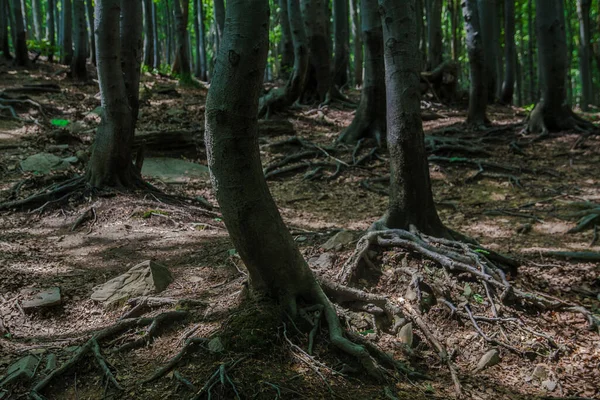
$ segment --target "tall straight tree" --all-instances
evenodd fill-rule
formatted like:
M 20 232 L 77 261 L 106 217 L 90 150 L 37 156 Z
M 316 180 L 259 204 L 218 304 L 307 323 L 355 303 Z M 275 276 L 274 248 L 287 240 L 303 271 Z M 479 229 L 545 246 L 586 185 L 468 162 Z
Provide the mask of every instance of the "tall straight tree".
M 161 65 L 161 49 L 158 26 L 158 17 L 157 4 L 152 0 L 152 14 L 154 33 L 153 32 L 154 44 L 154 54 L 155 58 L 153 64 L 155 68 L 159 69 Z
M 73 5 L 73 9 L 74 23 L 73 27 L 74 35 L 74 53 L 71 65 L 71 73 L 72 77 L 83 82 L 87 79 L 87 71 L 86 67 L 87 49 L 86 8 L 85 2 L 82 0 L 76 0 Z
M 153 0 L 143 0 L 144 28 L 144 53 L 143 64 L 151 70 L 155 68 L 154 61 L 154 30 L 152 14 L 152 8 Z
M 192 81 L 189 53 L 189 34 L 187 29 L 189 10 L 189 1 L 185 0 L 173 0 L 173 7 L 175 19 L 175 33 L 176 43 L 175 60 L 172 68 L 173 72 L 179 75 L 179 82 L 186 84 L 190 84 Z
M 336 310 L 325 294 L 299 251 L 293 238 L 283 221 L 268 188 L 262 169 L 258 141 L 257 111 L 259 94 L 263 89 L 263 79 L 268 49 L 269 4 L 267 0 L 227 0 L 227 22 L 206 104 L 205 140 L 212 184 L 227 228 L 235 247 L 248 270 L 252 291 L 261 293 L 266 299 L 279 302 L 292 319 L 298 316 L 299 301 L 321 305 L 328 325 L 331 342 L 340 349 L 358 358 L 372 375 L 380 376 L 366 348 L 355 344 L 345 338 Z
M 294 57 L 294 49 L 292 35 L 290 26 L 287 0 L 279 0 L 279 20 L 281 28 L 280 52 L 281 56 L 281 68 L 286 76 L 293 67 Z
M 199 79 L 203 81 L 208 81 L 207 70 L 207 61 L 205 37 L 204 18 L 205 13 L 202 0 L 193 0 L 194 9 L 193 16 L 193 22 L 196 38 L 196 54 L 195 71 L 194 75 Z
M 331 71 L 331 46 L 329 22 L 329 2 L 325 0 L 301 0 L 302 13 L 310 52 L 309 63 L 309 69 L 306 83 L 302 97 L 304 102 L 322 102 L 326 100 L 329 94 L 332 80 Z
M 497 12 L 497 0 L 478 0 L 478 11 L 480 26 L 479 32 L 485 45 L 483 48 L 485 55 L 484 59 L 485 73 L 487 85 L 487 90 L 488 102 L 495 103 L 498 81 L 497 59 L 499 55 L 497 51 L 498 49 L 496 42 L 498 39 L 496 35 L 497 21 L 498 17 Z
M 585 130 L 595 129 L 594 125 L 574 114 L 567 102 L 566 81 L 568 64 L 567 59 L 567 48 L 565 28 L 564 8 L 562 0 L 543 0 L 536 3 L 536 24 L 539 58 L 539 78 L 541 89 L 541 98 L 529 117 L 528 129 L 532 132 L 540 132 L 545 135 L 548 131 L 557 131 L 577 128 Z
M 56 45 L 56 33 L 55 16 L 56 0 L 47 0 L 46 21 L 46 39 L 49 43 L 50 49 L 48 56 L 48 61 L 52 62 L 54 55 L 54 49 Z
M 40 41 L 43 37 L 43 13 L 41 0 L 32 0 L 31 5 L 33 17 L 33 23 L 35 39 Z
M 381 220 L 376 223 L 374 228 L 384 227 L 408 230 L 414 228 L 424 233 L 440 237 L 450 237 L 450 231 L 443 225 L 438 216 L 432 194 L 427 157 L 425 147 L 420 106 L 420 79 L 421 63 L 418 54 L 417 28 L 415 0 L 379 0 L 379 7 L 383 32 L 387 113 L 387 144 L 390 157 L 390 192 L 388 210 Z
M 485 67 L 485 53 L 483 47 L 478 6 L 476 0 L 465 0 L 463 3 L 463 13 L 466 31 L 466 45 L 468 54 L 470 71 L 470 85 L 469 106 L 467 123 L 477 127 L 485 126 L 488 122 L 486 113 L 488 96 L 487 94 L 488 86 L 486 82 Z
M 577 10 L 579 22 L 580 39 L 579 58 L 579 66 L 582 92 L 582 96 L 580 104 L 582 110 L 585 111 L 589 110 L 589 104 L 593 104 L 592 82 L 590 48 L 590 42 L 591 38 L 590 33 L 590 16 L 591 0 L 577 0 Z
M 426 0 L 428 4 L 427 17 L 428 45 L 427 69 L 431 71 L 441 64 L 443 60 L 443 51 L 442 18 L 442 0 Z
M 73 47 L 72 24 L 72 0 L 61 0 L 62 9 L 61 28 L 61 46 L 62 50 L 61 55 L 61 64 L 71 65 L 73 56 Z
M 93 65 L 96 65 L 96 50 L 94 28 L 94 9 L 93 0 L 86 0 L 87 18 L 89 37 L 91 56 L 91 61 Z
M 515 35 L 515 0 L 504 0 L 504 28 L 505 50 L 505 72 L 500 101 L 503 104 L 511 104 L 513 100 L 515 79 L 516 58 Z
M 213 9 L 216 32 L 215 38 L 217 45 L 217 52 L 220 45 L 223 33 L 225 21 L 225 7 L 224 0 L 213 0 Z
M 9 32 L 8 28 L 10 19 L 9 16 L 10 12 L 8 4 L 8 0 L 0 0 L 0 51 L 2 52 L 4 59 L 8 60 L 13 59 L 10 52 L 9 41 Z
M 141 179 L 138 169 L 132 164 L 132 148 L 139 107 L 139 87 L 142 45 L 142 8 L 141 1 L 120 0 L 96 0 L 96 27 L 97 67 L 103 113 L 102 119 L 96 135 L 90 160 L 86 173 L 86 179 L 89 185 L 96 188 L 107 187 L 131 188 L 139 184 Z
M 26 66 L 30 63 L 26 41 L 26 28 L 24 22 L 22 5 L 20 0 L 10 0 L 13 17 L 11 25 L 11 28 L 14 29 L 13 36 L 14 40 L 15 62 L 17 66 Z
M 353 54 L 354 57 L 353 72 L 354 83 L 356 87 L 362 86 L 363 80 L 363 45 L 361 33 L 361 27 L 359 11 L 359 0 L 350 0 L 350 8 L 352 24 L 352 36 L 354 53 Z
M 378 10 L 377 0 L 361 0 L 362 36 L 365 47 L 365 76 L 359 105 L 352 122 L 341 134 L 339 140 L 345 143 L 354 143 L 363 138 L 374 138 L 380 144 L 385 141 L 386 131 L 386 95 L 384 51 L 382 28 Z
M 333 0 L 334 22 L 334 54 L 333 77 L 333 83 L 339 87 L 343 87 L 348 83 L 349 47 L 349 9 L 348 4 L 349 0 Z

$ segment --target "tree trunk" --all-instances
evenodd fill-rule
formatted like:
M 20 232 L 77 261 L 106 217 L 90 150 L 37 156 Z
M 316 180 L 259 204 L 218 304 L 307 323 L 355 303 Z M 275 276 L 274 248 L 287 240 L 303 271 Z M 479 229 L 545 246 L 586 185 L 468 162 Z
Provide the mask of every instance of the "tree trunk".
M 153 64 L 155 69 L 160 69 L 161 65 L 161 50 L 158 26 L 157 4 L 153 1 L 151 2 L 152 8 L 152 25 L 154 30 L 153 35 L 154 42 L 153 43 L 153 49 L 154 57 Z
M 583 111 L 588 111 L 589 109 L 588 105 L 593 103 L 592 82 L 592 78 L 590 66 L 591 62 L 590 53 L 590 16 L 591 0 L 577 0 L 577 9 L 579 22 L 580 32 L 579 66 L 581 79 L 582 95 L 580 106 Z
M 570 104 L 574 104 L 574 96 L 573 83 L 571 73 L 571 68 L 573 55 L 575 48 L 574 40 L 575 41 L 571 23 L 572 19 L 572 14 L 571 3 L 565 4 L 567 17 L 565 20 L 563 14 L 563 19 L 565 28 L 567 45 L 567 70 L 566 81 L 567 103 Z M 539 75 L 539 69 L 538 72 Z
M 202 0 L 193 0 L 194 10 L 193 15 L 194 27 L 196 38 L 196 51 L 195 76 L 202 81 L 208 81 L 207 72 L 206 47 L 205 41 L 204 22 L 204 12 Z
M 96 66 L 96 49 L 94 29 L 94 8 L 92 0 L 86 0 L 87 16 L 87 23 L 89 35 L 89 39 L 91 52 L 91 63 Z
M 224 0 L 214 0 L 213 3 L 214 8 L 213 8 L 216 32 L 217 52 L 218 53 L 224 30 L 225 20 L 225 14 L 226 10 L 225 7 Z
M 302 93 L 306 79 L 308 68 L 309 54 L 306 35 L 302 19 L 302 14 L 300 8 L 300 0 L 287 0 L 288 18 L 294 50 L 294 67 L 291 75 L 285 87 L 272 90 L 269 94 L 260 99 L 259 116 L 284 110 L 294 104 L 299 98 Z
M 73 57 L 73 47 L 72 24 L 72 0 L 62 0 L 61 35 L 62 39 L 61 44 L 62 49 L 61 54 L 61 63 L 67 65 L 71 65 Z
M 96 0 L 96 24 L 97 66 L 102 105 L 104 113 L 94 141 L 92 155 L 86 173 L 86 178 L 91 187 L 131 187 L 141 182 L 139 173 L 132 163 L 132 147 L 139 106 L 138 96 L 139 92 L 140 66 L 142 51 L 142 2 L 126 0 Z
M 504 0 L 505 10 L 504 38 L 505 40 L 505 75 L 502 87 L 502 92 L 500 98 L 500 102 L 507 105 L 512 103 L 514 91 L 516 60 L 515 36 L 515 0 Z
M 361 27 L 358 3 L 361 0 L 350 0 L 350 9 L 352 20 L 352 33 L 354 53 L 354 83 L 356 87 L 362 86 L 363 80 L 363 46 L 361 32 Z
M 43 39 L 43 14 L 42 9 L 41 0 L 31 0 L 31 4 L 33 16 L 33 23 L 35 39 L 39 41 Z
M 24 27 L 26 32 L 31 32 L 32 30 L 32 25 L 31 21 L 30 16 L 27 11 L 27 1 L 25 0 L 20 0 Z M 27 38 L 29 38 L 27 34 Z
M 189 51 L 188 44 L 189 44 L 187 27 L 189 11 L 189 2 L 186 0 L 174 0 L 173 5 L 176 24 L 176 50 L 175 59 L 172 72 L 178 74 L 180 83 L 186 84 L 190 84 L 192 80 L 189 56 Z
M 331 47 L 329 31 L 329 18 L 328 1 L 324 0 L 301 0 L 302 12 L 310 52 L 309 61 L 309 69 L 306 84 L 302 98 L 305 103 L 320 102 L 324 102 L 328 96 L 331 85 Z
M 341 133 L 339 141 L 346 143 L 354 143 L 363 138 L 374 138 L 380 146 L 386 139 L 386 89 L 384 55 L 383 36 L 380 15 L 379 17 L 377 0 L 361 0 L 362 33 L 365 46 L 365 79 L 362 90 L 360 102 L 352 123 Z
M 498 74 L 497 67 L 497 60 L 498 56 L 496 43 L 494 41 L 496 34 L 497 4 L 497 0 L 478 0 L 478 7 L 480 27 L 480 33 L 484 44 L 483 49 L 485 54 L 484 59 L 484 64 L 487 87 L 487 97 L 489 103 L 494 103 L 496 98 Z
M 149 70 L 153 70 L 155 68 L 154 61 L 155 58 L 154 53 L 154 30 L 152 14 L 152 8 L 153 0 L 143 0 L 142 5 L 143 5 L 144 25 L 144 42 L 143 46 L 144 50 L 143 65 L 145 65 Z
M 488 97 L 487 92 L 489 86 L 487 85 L 485 71 L 485 55 L 480 28 L 479 9 L 477 4 L 477 0 L 465 0 L 463 3 L 463 13 L 466 31 L 466 45 L 468 54 L 470 71 L 470 85 L 469 108 L 467 122 L 477 127 L 486 125 L 488 121 L 486 114 L 487 102 Z
M 7 60 L 11 60 L 12 58 L 10 51 L 9 42 L 9 33 L 8 29 L 9 21 L 9 17 L 10 11 L 8 5 L 8 0 L 0 0 L 0 51 L 2 51 L 3 57 Z
M 448 9 L 450 14 L 451 22 L 451 57 L 454 62 L 458 62 L 460 55 L 461 51 L 460 46 L 461 42 L 461 38 L 459 35 L 460 24 L 461 18 L 460 5 L 459 0 L 449 0 L 448 5 Z
M 13 37 L 15 38 L 14 42 L 15 60 L 16 65 L 21 66 L 28 66 L 30 62 L 28 55 L 28 51 L 26 41 L 26 32 L 24 23 L 23 12 L 20 0 L 11 0 L 13 19 L 14 24 L 11 24 L 11 28 L 14 28 L 14 32 Z
M 528 0 L 528 38 L 529 36 L 528 45 L 528 63 L 529 85 L 529 99 L 531 104 L 537 101 L 535 82 L 536 77 L 534 73 L 534 47 L 535 39 L 534 35 L 535 31 L 533 25 L 534 25 L 533 18 L 533 0 Z
M 165 14 L 163 15 L 165 23 L 166 29 L 165 35 L 166 37 L 166 61 L 168 65 L 172 65 L 173 43 L 173 34 L 172 13 L 170 9 L 169 0 L 165 0 Z
M 269 9 L 267 0 L 227 0 L 227 25 L 221 45 L 225 50 L 219 53 L 218 67 L 213 78 L 206 105 L 206 128 L 205 139 L 212 183 L 229 235 L 248 270 L 252 289 L 261 292 L 267 297 L 280 302 L 291 318 L 296 318 L 298 311 L 297 300 L 321 304 L 328 325 L 331 342 L 340 349 L 358 358 L 371 373 L 377 374 L 366 349 L 345 339 L 335 309 L 326 297 L 307 264 L 304 260 L 282 219 L 267 186 L 262 170 L 258 144 L 257 125 L 257 110 L 259 94 L 263 89 L 262 80 L 268 49 L 268 21 Z
M 71 74 L 73 78 L 82 81 L 87 80 L 86 58 L 87 54 L 87 34 L 85 12 L 85 2 L 82 0 L 76 0 L 73 5 L 74 25 L 74 53 L 71 66 Z
M 427 70 L 432 71 L 443 62 L 442 36 L 442 24 L 441 20 L 442 8 L 442 0 L 431 0 L 427 18 L 428 42 Z
M 424 16 L 426 15 L 429 8 L 428 4 L 430 0 L 416 0 L 416 7 L 417 29 L 417 36 L 419 43 L 419 49 L 421 61 L 421 71 L 425 68 L 427 64 L 427 37 L 426 28 L 424 20 Z
M 388 228 L 409 229 L 413 227 L 424 233 L 437 236 L 447 236 L 447 231 L 438 217 L 432 195 L 428 163 L 425 148 L 420 105 L 420 58 L 414 56 L 418 54 L 418 43 L 416 39 L 417 24 L 415 9 L 415 0 L 379 0 L 384 47 L 386 95 L 387 103 L 387 141 L 390 163 L 390 191 L 388 211 L 376 226 L 381 224 Z
M 335 47 L 334 61 L 333 78 L 333 83 L 340 88 L 348 84 L 349 47 L 349 17 L 348 0 L 333 0 L 334 12 L 334 25 Z
M 280 51 L 281 55 L 281 68 L 283 72 L 283 76 L 289 76 L 289 71 L 293 68 L 294 58 L 294 47 L 289 19 L 288 6 L 287 0 L 279 0 L 279 8 L 280 10 L 279 17 L 281 29 Z

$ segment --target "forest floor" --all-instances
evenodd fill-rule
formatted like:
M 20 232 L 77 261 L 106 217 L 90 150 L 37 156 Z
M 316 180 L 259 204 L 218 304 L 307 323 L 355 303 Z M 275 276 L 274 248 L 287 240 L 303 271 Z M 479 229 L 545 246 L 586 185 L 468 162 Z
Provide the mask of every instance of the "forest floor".
M 404 351 L 394 335 L 373 327 L 367 313 L 348 313 L 343 324 L 433 379 L 424 382 L 400 378 L 383 385 L 368 378 L 362 371 L 339 374 L 340 365 L 356 363 L 330 346 L 325 330 L 316 337 L 313 361 L 299 350 L 307 346 L 309 336 L 286 329 L 265 305 L 241 301 L 246 275 L 220 217 L 197 208 L 165 204 L 149 195 L 120 194 L 51 205 L 40 210 L 0 212 L 0 377 L 13 362 L 29 353 L 40 359 L 36 380 L 44 377 L 47 357 L 53 353 L 63 364 L 98 330 L 116 323 L 130 306 L 106 308 L 89 298 L 93 288 L 149 258 L 168 267 L 175 280 L 159 297 L 202 300 L 202 305 L 183 307 L 191 315 L 164 330 L 154 342 L 136 350 L 114 353 L 109 350 L 144 333 L 132 332 L 101 345 L 104 356 L 125 394 L 111 386 L 91 356 L 46 387 L 42 394 L 51 399 L 98 399 L 102 398 L 177 399 L 194 395 L 178 377 L 184 377 L 199 389 L 218 371 L 228 371 L 212 389 L 213 398 L 234 399 L 234 386 L 241 398 L 442 399 L 455 397 L 451 376 L 446 366 L 423 337 L 412 352 Z M 600 201 L 600 136 L 593 136 L 575 146 L 581 134 L 567 131 L 532 143 L 521 132 L 526 111 L 512 107 L 489 107 L 493 128 L 475 133 L 464 126 L 465 111 L 423 101 L 424 112 L 441 117 L 424 123 L 426 135 L 447 138 L 464 137 L 476 153 L 438 149 L 430 166 L 434 195 L 441 219 L 450 227 L 476 239 L 485 247 L 520 259 L 519 274 L 508 277 L 514 286 L 560 298 L 600 313 L 600 262 L 563 259 L 553 251 L 600 251 L 595 228 L 569 234 L 580 218 L 573 213 Z M 273 195 L 303 254 L 318 274 L 334 276 L 351 254 L 359 237 L 386 209 L 385 183 L 372 179 L 387 175 L 386 153 L 370 157 L 357 167 L 351 164 L 353 147 L 333 153 L 327 150 L 342 129 L 351 122 L 354 110 L 333 106 L 320 109 L 301 108 L 283 116 L 293 123 L 297 136 L 317 144 L 323 163 L 349 165 L 331 179 L 335 169 L 310 166 L 274 176 L 268 181 Z M 600 341 L 581 315 L 570 312 L 510 310 L 509 314 L 554 340 L 558 348 L 549 351 L 544 340 L 512 327 L 480 324 L 489 336 L 497 335 L 529 355 L 522 358 L 500 347 L 500 363 L 482 371 L 472 372 L 483 354 L 491 348 L 471 324 L 454 319 L 442 305 L 435 305 L 421 317 L 452 353 L 466 399 L 521 399 L 574 396 L 600 398 Z M 19 161 L 43 151 L 65 158 L 77 154 L 84 159 L 99 119 L 92 111 L 100 105 L 97 84 L 73 84 L 54 66 L 42 64 L 28 71 L 0 65 L 0 89 L 12 88 L 27 84 L 59 84 L 61 93 L 26 94 L 43 106 L 46 121 L 35 107 L 15 107 L 21 118 L 39 120 L 39 124 L 0 118 L 0 202 L 9 199 L 17 183 L 29 179 L 17 192 L 21 198 L 53 182 L 53 178 L 83 173 L 82 162 L 46 176 L 21 172 Z M 138 131 L 197 131 L 203 126 L 206 89 L 182 89 L 166 77 L 143 76 L 142 103 Z M 396 299 L 406 296 L 409 281 L 394 272 L 400 264 L 425 272 L 433 266 L 418 256 L 400 249 L 389 249 L 372 258 L 382 273 L 359 279 L 355 286 Z M 218 335 L 225 347 L 220 353 L 198 348 L 177 365 L 177 371 L 151 383 L 139 384 L 180 351 L 186 335 L 209 338 Z M 208 176 L 175 183 L 147 179 L 164 192 L 192 197 L 201 196 L 216 207 Z M 62 305 L 26 313 L 21 306 L 23 288 L 42 288 L 60 286 Z M 264 165 L 279 161 L 293 150 L 295 145 L 269 146 L 285 137 L 261 137 L 261 153 Z M 354 240 L 330 251 L 321 246 L 341 229 L 353 232 Z M 19 398 L 32 386 L 31 382 L 0 389 L 0 399 Z M 456 279 L 466 297 L 485 303 L 478 284 Z M 205 150 L 201 147 L 184 152 L 189 160 L 206 165 Z M 89 208 L 95 215 L 72 232 L 73 223 Z M 48 124 L 51 118 L 71 121 L 65 128 Z M 357 151 L 357 157 L 370 154 L 372 146 L 366 143 Z M 156 315 L 170 307 L 152 309 L 147 315 Z

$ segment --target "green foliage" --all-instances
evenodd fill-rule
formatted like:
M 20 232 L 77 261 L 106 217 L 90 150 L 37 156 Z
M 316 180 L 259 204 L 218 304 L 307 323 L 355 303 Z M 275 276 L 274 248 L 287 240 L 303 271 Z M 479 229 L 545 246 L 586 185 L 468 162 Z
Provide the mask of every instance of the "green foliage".
M 52 125 L 60 127 L 66 127 L 70 122 L 69 120 L 59 119 L 53 119 L 50 121 L 51 125 Z
M 44 56 L 47 56 L 51 54 L 55 54 L 59 52 L 59 47 L 51 45 L 49 41 L 45 39 L 39 40 L 29 39 L 31 40 L 27 40 L 27 46 L 29 50 L 39 53 Z

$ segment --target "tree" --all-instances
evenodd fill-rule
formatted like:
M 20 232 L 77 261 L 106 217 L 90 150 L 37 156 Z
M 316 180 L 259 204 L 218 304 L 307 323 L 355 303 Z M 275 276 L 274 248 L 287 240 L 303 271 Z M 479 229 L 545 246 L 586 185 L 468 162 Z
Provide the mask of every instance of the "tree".
M 83 82 L 87 79 L 86 59 L 87 57 L 87 36 L 85 4 L 84 1 L 75 1 L 73 6 L 74 26 L 74 53 L 71 66 L 71 73 L 72 77 Z
M 577 0 L 577 10 L 579 22 L 580 37 L 579 60 L 579 66 L 581 82 L 582 96 L 580 104 L 582 110 L 586 112 L 589 108 L 588 105 L 593 103 L 592 84 L 592 77 L 590 67 L 591 62 L 590 37 L 590 16 L 591 0 Z
M 298 315 L 299 301 L 321 305 L 328 326 L 331 342 L 340 349 L 358 358 L 372 374 L 379 374 L 367 351 L 361 346 L 355 344 L 343 337 L 342 328 L 334 307 L 326 296 L 298 249 L 283 221 L 267 186 L 262 170 L 258 145 L 257 112 L 268 48 L 268 21 L 269 9 L 267 0 L 227 0 L 227 23 L 206 105 L 206 121 L 205 140 L 211 179 L 222 214 L 230 236 L 248 271 L 252 290 L 263 294 L 265 298 L 278 301 L 293 319 Z
M 11 28 L 14 28 L 13 36 L 14 40 L 15 63 L 19 66 L 26 66 L 30 63 L 26 41 L 26 29 L 24 23 L 23 12 L 20 0 L 11 0 L 13 19 L 14 24 L 11 24 Z
M 381 20 L 378 13 L 377 0 L 361 0 L 362 34 L 365 47 L 365 75 L 360 102 L 352 123 L 341 134 L 339 140 L 345 143 L 354 143 L 363 138 L 373 137 L 380 144 L 385 141 L 386 131 L 386 91 L 383 38 Z
M 489 103 L 494 103 L 496 99 L 498 77 L 497 60 L 499 56 L 497 44 L 499 40 L 496 34 L 497 22 L 498 17 L 497 14 L 497 0 L 478 0 L 479 29 L 477 34 L 480 34 L 485 45 L 483 46 L 484 56 L 484 64 L 487 87 L 487 95 Z
M 443 59 L 442 39 L 442 24 L 441 20 L 442 14 L 442 0 L 426 0 L 427 8 L 427 20 L 428 42 L 427 70 L 433 70 L 442 63 Z
M 217 44 L 216 49 L 218 54 L 218 52 L 223 33 L 225 21 L 225 14 L 226 10 L 225 7 L 224 0 L 213 0 L 213 9 L 214 17 L 216 32 L 215 39 Z
M 49 43 L 50 47 L 50 51 L 48 55 L 48 61 L 52 62 L 54 54 L 53 50 L 56 45 L 56 33 L 55 16 L 55 12 L 56 0 L 48 0 L 47 6 L 46 21 L 46 38 Z
M 72 25 L 72 5 L 71 0 L 62 0 L 61 36 L 61 45 L 62 49 L 61 56 L 61 64 L 71 65 L 73 56 L 73 48 Z
M 360 16 L 358 10 L 359 0 L 350 0 L 350 9 L 352 24 L 352 36 L 354 51 L 353 55 L 354 57 L 354 84 L 358 87 L 362 86 L 363 80 L 363 46 L 361 34 L 361 29 Z
M 202 0 L 193 0 L 194 9 L 193 16 L 193 20 L 196 37 L 196 51 L 195 76 L 202 81 L 208 81 L 207 71 L 207 63 L 206 50 L 204 26 L 204 12 Z
M 505 54 L 505 74 L 500 99 L 500 103 L 505 104 L 511 104 L 514 95 L 515 73 L 516 64 L 515 31 L 515 0 L 504 0 L 505 10 L 504 16 L 505 18 L 504 24 Z
M 94 8 L 92 0 L 86 0 L 87 18 L 88 29 L 89 33 L 89 37 L 91 56 L 91 61 L 93 65 L 96 65 L 96 47 L 95 43 L 94 24 Z
M 331 51 L 328 1 L 322 0 L 301 0 L 302 12 L 308 44 L 310 51 L 308 76 L 302 97 L 304 102 L 324 102 L 328 97 L 332 82 L 331 69 Z
M 189 40 L 187 26 L 189 11 L 189 2 L 186 0 L 173 0 L 173 6 L 176 24 L 175 36 L 176 40 L 175 62 L 174 60 L 172 71 L 179 75 L 179 81 L 184 84 L 191 84 L 192 80 L 189 56 Z
M 154 29 L 152 15 L 152 0 L 143 0 L 144 28 L 144 52 L 143 65 L 147 66 L 151 70 L 155 68 L 154 61 Z
M 374 224 L 374 229 L 385 228 L 410 230 L 414 228 L 426 234 L 441 237 L 451 237 L 450 231 L 442 224 L 437 213 L 432 193 L 422 125 L 420 103 L 420 58 L 414 55 L 418 55 L 417 28 L 415 0 L 379 0 L 384 48 L 386 95 L 387 111 L 387 142 L 390 164 L 390 190 L 388 210 L 384 216 Z
M 43 37 L 43 18 L 42 11 L 41 0 L 32 0 L 31 5 L 33 16 L 33 20 L 34 32 L 36 40 L 41 40 Z
M 280 52 L 281 56 L 281 67 L 286 77 L 293 66 L 294 60 L 294 48 L 290 24 L 289 22 L 288 5 L 287 0 L 279 0 L 279 20 L 281 28 Z
M 161 65 L 161 49 L 159 35 L 158 26 L 157 11 L 157 7 L 156 3 L 152 0 L 152 14 L 154 33 L 153 31 L 154 45 L 153 43 L 154 49 L 154 54 L 155 58 L 152 64 L 158 69 Z M 200 1 L 202 0 L 197 0 Z
M 139 170 L 132 164 L 132 148 L 139 107 L 139 88 L 141 57 L 142 27 L 142 6 L 140 1 L 120 0 L 96 0 L 96 27 L 97 67 L 103 112 L 102 119 L 97 131 L 90 160 L 86 173 L 86 181 L 93 188 L 110 187 L 130 188 L 138 186 L 141 181 Z
M 333 83 L 341 88 L 348 83 L 349 48 L 349 17 L 348 0 L 333 0 L 334 20 L 334 50 Z
M 465 22 L 466 34 L 466 46 L 468 54 L 470 71 L 470 85 L 469 106 L 467 123 L 478 127 L 486 125 L 488 121 L 486 113 L 488 95 L 487 94 L 488 86 L 486 82 L 485 65 L 485 56 L 480 28 L 479 10 L 477 4 L 477 0 L 465 0 L 463 3 L 463 14 Z
M 10 12 L 8 4 L 8 0 L 0 0 L 0 51 L 2 51 L 3 57 L 7 60 L 13 59 L 10 52 L 9 41 L 9 33 L 8 29 L 9 21 L 9 16 Z
M 574 129 L 592 130 L 596 128 L 592 124 L 576 115 L 567 103 L 566 83 L 567 69 L 567 49 L 565 27 L 564 10 L 562 0 L 550 0 L 546 1 L 539 1 L 536 5 L 536 24 L 539 59 L 539 78 L 541 89 L 541 98 L 529 116 L 528 131 L 533 132 L 540 132 L 544 135 L 551 131 Z

